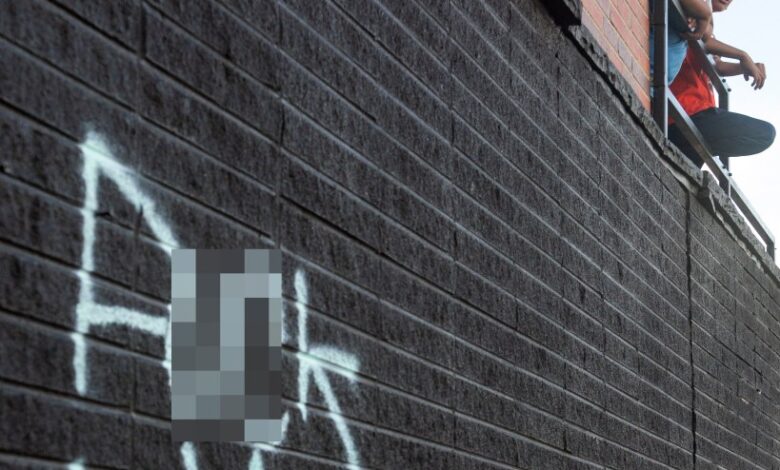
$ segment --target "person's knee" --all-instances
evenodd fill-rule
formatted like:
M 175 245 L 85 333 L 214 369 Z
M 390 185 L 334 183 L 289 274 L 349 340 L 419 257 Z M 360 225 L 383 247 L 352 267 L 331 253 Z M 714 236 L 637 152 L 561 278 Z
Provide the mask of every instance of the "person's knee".
M 776 131 L 775 126 L 768 122 L 764 122 L 763 139 L 765 143 L 767 148 L 772 145 L 776 137 Z

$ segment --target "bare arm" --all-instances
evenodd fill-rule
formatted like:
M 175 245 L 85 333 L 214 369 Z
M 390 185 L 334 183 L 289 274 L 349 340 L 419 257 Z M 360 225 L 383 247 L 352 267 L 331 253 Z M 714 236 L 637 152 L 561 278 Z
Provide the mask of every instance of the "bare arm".
M 711 54 L 721 57 L 725 57 L 734 59 L 741 60 L 745 57 L 750 57 L 746 52 L 737 48 L 724 43 L 718 40 L 713 35 L 705 38 L 706 51 Z
M 716 69 L 718 73 L 724 76 L 728 76 L 743 75 L 747 81 L 752 76 L 754 80 L 751 86 L 757 90 L 763 88 L 766 78 L 766 70 L 764 64 L 756 64 L 748 53 L 744 51 L 724 43 L 711 36 L 706 38 L 706 48 L 708 53 L 721 57 L 733 58 L 740 61 L 736 63 L 723 62 L 718 58 L 716 61 Z
M 739 75 L 743 75 L 743 72 L 741 64 L 732 62 L 727 62 L 719 60 L 716 60 L 716 69 L 719 75 L 726 77 L 730 77 Z
M 705 2 L 701 0 L 680 0 L 680 4 L 687 16 L 697 19 L 708 20 L 712 14 L 712 10 L 709 2 Z
M 700 40 L 711 34 L 712 20 L 713 22 L 711 5 L 709 0 L 705 1 L 697 0 L 681 0 L 681 5 L 685 11 L 688 21 L 689 31 L 680 34 L 685 38 L 689 40 Z

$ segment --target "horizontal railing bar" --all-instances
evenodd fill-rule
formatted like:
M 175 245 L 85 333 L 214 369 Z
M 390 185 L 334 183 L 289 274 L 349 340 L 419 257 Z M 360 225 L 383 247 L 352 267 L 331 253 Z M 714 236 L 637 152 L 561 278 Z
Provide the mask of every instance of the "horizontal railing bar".
M 729 172 L 713 157 L 711 152 L 698 129 L 673 95 L 668 95 L 670 113 L 675 121 L 675 125 L 680 129 L 684 136 L 719 181 L 726 192 L 767 246 L 767 251 L 774 260 L 775 239 L 772 233 L 731 177 Z
M 775 257 L 775 241 L 774 236 L 731 177 L 728 167 L 728 156 L 720 156 L 723 162 L 716 160 L 698 129 L 667 86 L 667 35 L 671 22 L 680 25 L 687 24 L 687 19 L 678 0 L 655 0 L 655 10 L 651 22 L 655 29 L 655 40 L 653 89 L 653 118 L 668 138 L 668 121 L 670 115 L 696 153 L 712 172 L 730 199 L 741 212 L 766 245 L 766 249 L 773 260 Z M 706 45 L 700 41 L 689 41 L 689 47 L 703 66 L 719 97 L 719 107 L 725 110 L 729 108 L 729 89 L 724 79 L 718 74 L 715 63 L 706 51 Z
M 767 245 L 774 245 L 775 239 L 773 235 L 749 201 L 744 195 L 740 189 L 732 179 L 731 186 L 731 192 L 732 198 L 738 207 L 748 219 L 752 226 L 756 230 Z

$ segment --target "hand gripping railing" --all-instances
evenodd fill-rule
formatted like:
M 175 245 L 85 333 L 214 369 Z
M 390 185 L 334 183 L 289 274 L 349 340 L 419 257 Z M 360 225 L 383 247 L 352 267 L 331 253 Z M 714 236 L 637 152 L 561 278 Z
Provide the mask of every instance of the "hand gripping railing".
M 667 60 L 669 19 L 673 18 L 683 24 L 687 22 L 678 0 L 654 0 L 654 9 L 652 23 L 654 30 L 654 66 L 652 107 L 654 120 L 668 138 L 668 121 L 670 112 L 678 128 L 694 150 L 716 177 L 723 189 L 764 242 L 768 253 L 774 260 L 775 256 L 775 243 L 773 235 L 736 184 L 729 169 L 728 156 L 722 156 L 722 163 L 714 158 L 700 132 L 668 88 L 668 64 Z M 689 46 L 705 66 L 705 70 L 719 96 L 719 107 L 728 111 L 729 101 L 729 90 L 724 80 L 715 69 L 715 64 L 705 51 L 705 45 L 700 41 L 690 41 Z

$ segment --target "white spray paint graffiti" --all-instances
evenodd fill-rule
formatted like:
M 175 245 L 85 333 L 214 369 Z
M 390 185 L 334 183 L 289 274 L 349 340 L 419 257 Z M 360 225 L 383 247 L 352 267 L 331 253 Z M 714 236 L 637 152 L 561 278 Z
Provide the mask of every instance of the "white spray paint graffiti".
M 308 313 L 306 305 L 308 301 L 308 291 L 304 274 L 300 271 L 296 271 L 294 283 L 297 301 L 298 321 L 298 347 L 301 352 L 297 353 L 299 364 L 298 386 L 299 390 L 299 408 L 303 419 L 307 420 L 307 411 L 303 403 L 308 394 L 310 373 L 321 392 L 330 411 L 329 416 L 333 420 L 343 444 L 347 455 L 347 461 L 351 467 L 359 467 L 359 457 L 354 441 L 343 417 L 341 408 L 333 390 L 332 386 L 321 364 L 311 357 L 320 358 L 340 366 L 345 370 L 339 372 L 351 381 L 355 382 L 355 374 L 359 369 L 359 361 L 355 356 L 332 347 L 317 345 L 309 346 L 307 329 Z
M 143 208 L 143 218 L 166 253 L 179 246 L 171 228 L 159 215 L 155 203 L 138 186 L 132 172 L 116 161 L 104 138 L 92 131 L 80 146 L 83 158 L 83 176 L 85 187 L 85 199 L 82 211 L 83 221 L 83 245 L 81 267 L 77 272 L 80 282 L 79 301 L 75 311 L 76 319 L 75 331 L 71 335 L 74 345 L 73 367 L 74 371 L 74 387 L 80 395 L 85 395 L 89 384 L 89 370 L 84 336 L 94 326 L 115 324 L 127 326 L 165 339 L 165 356 L 161 363 L 167 372 L 170 386 L 171 335 L 169 322 L 170 308 L 166 318 L 123 307 L 99 304 L 94 301 L 94 287 L 91 274 L 94 270 L 94 251 L 99 179 L 101 175 L 108 178 L 132 204 Z M 307 329 L 308 313 L 308 290 L 304 274 L 300 270 L 295 273 L 294 285 L 297 299 L 298 322 L 299 372 L 298 376 L 299 408 L 303 421 L 307 420 L 308 412 L 303 402 L 308 396 L 311 378 L 322 393 L 329 411 L 328 415 L 333 421 L 343 445 L 349 467 L 358 469 L 360 460 L 356 446 L 345 420 L 339 403 L 322 362 L 326 361 L 339 366 L 339 370 L 329 368 L 329 372 L 341 374 L 354 383 L 360 363 L 355 356 L 333 347 L 321 345 L 309 345 Z M 252 444 L 252 453 L 247 470 L 264 470 L 261 451 L 274 452 L 280 442 Z M 187 470 L 198 470 L 197 450 L 191 442 L 184 442 L 180 449 L 182 463 Z M 284 440 L 289 423 L 289 414 L 285 413 L 282 419 L 282 435 Z M 83 460 L 79 459 L 68 465 L 72 470 L 83 468 Z
M 328 416 L 332 419 L 344 447 L 349 468 L 359 468 L 360 463 L 359 455 L 353 438 L 342 414 L 342 410 L 322 362 L 322 360 L 338 365 L 340 369 L 330 369 L 330 373 L 339 373 L 354 383 L 356 379 L 355 373 L 359 371 L 359 360 L 353 355 L 333 347 L 318 345 L 309 346 L 307 325 L 308 321 L 308 289 L 304 273 L 299 270 L 295 272 L 294 283 L 298 316 L 298 352 L 296 356 L 299 362 L 298 385 L 298 407 L 304 422 L 308 416 L 304 402 L 309 392 L 310 380 L 312 376 L 316 385 L 322 393 L 329 411 Z M 249 470 L 264 470 L 261 451 L 276 451 L 272 444 L 253 444 L 254 449 L 250 461 Z M 282 419 L 283 431 L 281 435 L 285 436 L 290 417 L 286 412 Z M 286 337 L 283 329 L 283 343 Z
M 107 144 L 100 135 L 90 132 L 80 147 L 83 157 L 83 176 L 85 187 L 85 199 L 82 211 L 83 221 L 83 244 L 81 268 L 77 273 L 80 280 L 79 302 L 76 308 L 76 331 L 71 334 L 75 347 L 73 362 L 76 389 L 82 396 L 86 393 L 89 369 L 86 363 L 86 347 L 83 335 L 93 326 L 114 324 L 123 325 L 165 338 L 165 357 L 163 364 L 166 370 L 170 371 L 170 335 L 168 318 L 152 315 L 128 308 L 99 304 L 94 301 L 94 292 L 91 274 L 94 269 L 94 251 L 96 227 L 95 213 L 98 209 L 98 185 L 100 175 L 107 176 L 130 202 L 145 209 L 143 217 L 165 251 L 169 254 L 178 244 L 170 228 L 157 214 L 155 203 L 141 191 L 130 172 L 114 160 Z
M 84 470 L 83 459 L 78 459 L 68 464 L 67 469 L 68 470 Z

